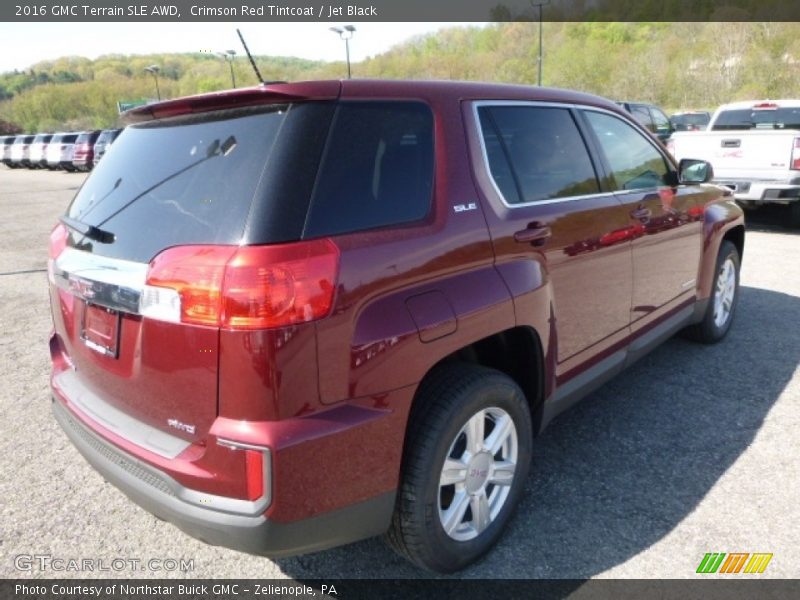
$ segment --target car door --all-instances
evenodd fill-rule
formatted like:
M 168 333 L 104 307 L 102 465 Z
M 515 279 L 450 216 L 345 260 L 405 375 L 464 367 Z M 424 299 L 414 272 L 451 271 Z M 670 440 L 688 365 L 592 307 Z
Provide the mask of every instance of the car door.
M 633 228 L 632 240 L 633 252 L 633 285 L 632 324 L 633 328 L 650 321 L 693 297 L 697 283 L 696 279 L 702 250 L 702 211 L 704 191 L 700 186 L 677 185 L 677 176 L 663 149 L 654 140 L 621 116 L 607 112 L 586 108 L 581 113 L 600 150 L 601 160 L 619 200 L 627 212 L 629 226 Z
M 507 280 L 514 296 L 518 322 L 530 323 L 533 308 L 510 280 L 509 272 L 540 273 L 552 290 L 552 307 L 557 333 L 557 373 L 563 374 L 625 338 L 629 333 L 632 274 L 631 251 L 626 232 L 630 219 L 615 195 L 605 188 L 576 121 L 575 108 L 559 105 L 530 102 L 480 102 L 475 104 L 475 114 L 484 156 L 484 167 L 492 184 L 478 186 L 488 201 L 487 218 L 495 249 L 498 268 Z

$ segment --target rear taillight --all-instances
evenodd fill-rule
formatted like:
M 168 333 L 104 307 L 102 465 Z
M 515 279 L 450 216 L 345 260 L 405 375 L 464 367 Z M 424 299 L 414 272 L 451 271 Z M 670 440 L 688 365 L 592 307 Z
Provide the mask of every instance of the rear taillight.
M 66 228 L 63 224 L 59 223 L 53 229 L 50 233 L 48 251 L 49 257 L 53 259 L 57 258 L 65 248 L 67 243 L 68 232 Z
M 50 234 L 48 248 L 48 277 L 51 283 L 55 283 L 54 276 L 54 262 L 67 246 L 68 231 L 63 224 L 59 223 L 53 229 Z
M 800 137 L 795 137 L 794 139 L 791 160 L 791 170 L 800 170 Z
M 340 252 L 330 239 L 265 246 L 184 246 L 167 249 L 152 261 L 148 272 L 147 285 L 142 301 L 142 315 L 161 320 L 222 327 L 228 329 L 260 329 L 278 327 L 311 321 L 327 316 L 332 306 Z

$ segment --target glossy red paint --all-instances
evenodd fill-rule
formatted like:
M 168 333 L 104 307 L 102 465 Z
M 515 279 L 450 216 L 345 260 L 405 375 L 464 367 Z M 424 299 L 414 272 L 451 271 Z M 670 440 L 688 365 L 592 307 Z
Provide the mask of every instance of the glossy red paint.
M 290 522 L 333 511 L 397 488 L 406 426 L 417 385 L 434 365 L 486 337 L 519 327 L 530 333 L 542 350 L 541 360 L 530 357 L 530 369 L 541 379 L 542 401 L 549 402 L 559 387 L 684 307 L 709 296 L 717 250 L 723 237 L 744 224 L 740 210 L 717 189 L 676 186 L 653 193 L 603 194 L 574 203 L 532 204 L 511 209 L 503 203 L 485 167 L 471 102 L 481 100 L 512 100 L 585 105 L 613 112 L 648 135 L 623 109 L 601 98 L 563 90 L 487 84 L 350 80 L 273 85 L 169 101 L 128 111 L 129 122 L 237 106 L 319 99 L 412 99 L 424 101 L 434 111 L 435 173 L 431 213 L 417 223 L 332 237 L 340 258 L 330 315 L 312 322 L 241 331 L 123 316 L 119 359 L 111 359 L 88 349 L 76 338 L 85 303 L 54 287 L 50 290 L 56 331 L 51 341 L 54 393 L 82 422 L 118 447 L 192 489 L 238 498 L 248 498 L 245 453 L 216 444 L 221 439 L 270 448 L 272 501 L 266 513 L 273 521 Z M 169 417 L 194 425 L 196 432 L 168 431 L 192 443 L 177 459 L 168 460 L 134 445 L 80 412 L 58 388 L 58 374 L 75 367 L 107 402 L 144 422 L 163 429 Z M 542 244 L 519 243 L 513 235 L 527 227 L 549 227 L 552 235 Z

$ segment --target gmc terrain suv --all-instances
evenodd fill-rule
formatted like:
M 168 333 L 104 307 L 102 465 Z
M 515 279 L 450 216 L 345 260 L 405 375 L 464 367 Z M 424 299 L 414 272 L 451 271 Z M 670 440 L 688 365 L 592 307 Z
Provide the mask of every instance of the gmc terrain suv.
M 680 329 L 706 343 L 723 339 L 734 317 L 744 236 L 743 215 L 727 191 L 704 183 L 713 175 L 707 162 L 686 159 L 678 166 L 654 137 L 620 106 L 601 98 L 562 90 L 469 83 L 347 80 L 278 84 L 162 102 L 128 111 L 124 131 L 78 193 L 50 237 L 49 275 L 54 329 L 50 342 L 54 415 L 76 447 L 101 474 L 144 508 L 208 543 L 276 557 L 310 552 L 384 533 L 392 546 L 421 567 L 449 573 L 473 562 L 496 542 L 524 491 L 535 436 L 559 413 Z

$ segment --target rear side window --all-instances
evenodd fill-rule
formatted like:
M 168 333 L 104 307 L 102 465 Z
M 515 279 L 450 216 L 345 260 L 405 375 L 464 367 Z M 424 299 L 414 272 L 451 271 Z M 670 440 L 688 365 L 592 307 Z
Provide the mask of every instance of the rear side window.
M 417 221 L 427 216 L 431 207 L 434 166 L 433 141 L 433 117 L 429 106 L 419 102 L 389 101 L 340 102 L 336 112 L 317 177 L 304 234 L 306 238 L 347 233 Z
M 588 151 L 569 110 L 558 108 L 523 106 L 482 106 L 478 111 L 490 172 L 507 204 L 525 203 L 559 198 L 594 194 L 599 192 L 599 185 Z
M 654 188 L 666 185 L 669 168 L 662 154 L 640 133 L 631 125 L 616 117 L 593 111 L 585 111 L 586 117 L 597 138 L 609 164 L 616 187 L 621 190 L 630 190 Z

